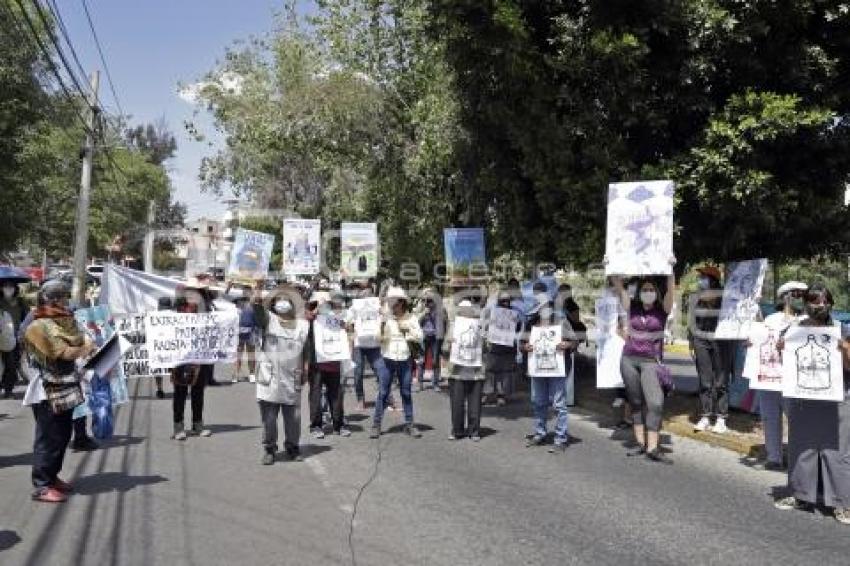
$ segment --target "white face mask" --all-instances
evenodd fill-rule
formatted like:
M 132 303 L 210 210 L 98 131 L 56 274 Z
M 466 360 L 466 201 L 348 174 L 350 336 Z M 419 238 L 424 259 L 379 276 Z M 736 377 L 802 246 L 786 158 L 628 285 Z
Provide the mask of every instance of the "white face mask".
M 707 290 L 711 288 L 711 280 L 706 277 L 700 277 L 698 280 L 698 286 L 700 290 Z
M 290 301 L 286 300 L 280 300 L 275 303 L 273 309 L 275 313 L 280 315 L 284 315 L 292 311 L 292 305 Z
M 14 296 L 15 288 L 13 287 L 8 286 L 4 286 L 3 289 L 3 296 L 8 299 L 12 298 Z
M 648 306 L 654 304 L 657 298 L 657 293 L 654 291 L 642 291 L 640 294 L 640 299 L 643 304 Z

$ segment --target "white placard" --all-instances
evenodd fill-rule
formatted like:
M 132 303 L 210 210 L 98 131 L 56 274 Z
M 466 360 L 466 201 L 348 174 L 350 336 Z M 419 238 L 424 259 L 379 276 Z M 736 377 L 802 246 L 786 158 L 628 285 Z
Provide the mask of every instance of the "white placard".
M 658 181 L 615 183 L 609 185 L 606 242 L 606 274 L 633 275 L 666 275 L 672 272 L 670 260 L 673 255 L 673 201 L 675 186 L 671 180 Z
M 122 363 L 125 377 L 129 378 L 168 375 L 168 369 L 150 367 L 145 332 L 145 316 L 142 312 L 137 314 L 114 315 L 117 333 L 131 345 L 123 355 Z
M 560 325 L 551 325 L 549 326 L 536 326 L 532 327 L 529 340 L 533 350 L 528 356 L 528 375 L 535 377 L 566 377 L 564 352 L 558 351 L 557 346 L 562 342 L 562 329 Z
M 320 269 L 321 247 L 321 221 L 317 219 L 284 219 L 283 224 L 283 272 L 288 275 L 313 275 L 319 273 Z
M 482 334 L 481 321 L 476 318 L 458 317 L 454 319 L 453 328 L 453 338 L 450 353 L 450 362 L 455 365 L 469 367 L 482 367 Z
M 756 322 L 751 325 L 750 342 L 751 346 L 747 348 L 744 369 L 742 374 L 744 378 L 749 379 L 749 388 L 754 390 L 783 391 L 783 370 L 782 355 L 777 346 L 780 335 L 780 330 L 768 326 L 761 322 Z
M 510 347 L 515 345 L 519 316 L 516 310 L 493 306 L 489 311 L 488 329 L 487 338 L 491 344 L 496 344 Z
M 717 327 L 714 335 L 715 339 L 726 339 L 741 340 L 749 338 L 753 322 L 757 319 L 760 310 L 759 302 L 767 267 L 767 259 L 757 259 L 731 263 L 727 267 L 727 275 L 723 293 L 722 303 Z
M 783 397 L 841 402 L 844 398 L 842 359 L 838 346 L 842 334 L 838 326 L 822 327 L 810 327 L 797 326 L 789 328 L 784 337 L 783 362 Z
M 149 364 L 151 368 L 169 368 L 185 364 L 207 364 L 223 362 L 235 362 L 238 338 L 239 312 L 234 310 L 205 313 L 150 312 L 145 314 L 145 325 L 146 345 L 149 356 Z
M 351 354 L 344 322 L 341 318 L 330 315 L 319 315 L 314 322 L 314 345 L 317 363 L 351 360 Z
M 352 313 L 354 317 L 355 334 L 359 340 L 379 340 L 381 332 L 381 325 L 380 300 L 374 296 L 369 298 L 355 299 L 352 302 Z
M 596 362 L 597 388 L 601 389 L 624 388 L 620 368 L 620 363 L 625 342 L 617 332 L 619 325 L 619 316 L 621 308 L 620 301 L 612 296 L 596 300 Z

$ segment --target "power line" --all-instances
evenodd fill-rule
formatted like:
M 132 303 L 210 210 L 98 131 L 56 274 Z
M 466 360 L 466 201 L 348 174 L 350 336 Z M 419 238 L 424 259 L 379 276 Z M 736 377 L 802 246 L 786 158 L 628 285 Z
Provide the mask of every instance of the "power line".
M 70 39 L 71 38 L 55 0 L 48 0 L 48 8 L 52 14 L 53 18 L 58 25 L 60 32 L 64 38 L 66 43 L 71 51 L 72 57 L 76 63 L 79 70 L 82 76 L 86 76 L 87 73 Z
M 95 42 L 96 47 L 105 72 L 110 89 L 121 116 L 126 116 L 120 103 L 108 64 L 107 63 L 101 44 L 92 19 L 88 5 L 86 0 L 81 0 L 82 5 Z

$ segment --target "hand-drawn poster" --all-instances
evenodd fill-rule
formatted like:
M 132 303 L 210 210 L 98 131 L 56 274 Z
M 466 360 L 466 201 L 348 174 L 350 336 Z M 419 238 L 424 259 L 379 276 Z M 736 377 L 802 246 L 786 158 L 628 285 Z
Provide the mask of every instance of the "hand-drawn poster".
M 621 308 L 620 301 L 612 296 L 596 300 L 596 347 L 597 389 L 608 389 L 624 387 L 621 375 L 620 363 L 625 342 L 618 334 L 619 318 Z
M 566 372 L 564 352 L 556 350 L 562 339 L 562 325 L 551 325 L 549 326 L 534 326 L 531 330 L 529 341 L 533 348 L 532 352 L 528 354 L 528 375 L 534 377 L 566 377 Z
M 519 314 L 514 310 L 495 306 L 490 309 L 489 313 L 487 340 L 492 344 L 496 344 L 506 346 L 514 346 L 516 341 L 517 333 L 517 326 L 519 323 Z
M 204 313 L 178 313 L 162 311 L 145 313 L 146 346 L 149 353 L 149 366 L 156 368 L 169 368 L 187 364 L 210 364 L 222 362 L 230 363 L 235 362 L 238 339 L 239 311 L 232 310 Z
M 109 308 L 105 306 L 98 306 L 89 308 L 75 310 L 74 316 L 77 323 L 98 348 L 102 346 L 116 334 L 115 323 L 110 314 Z M 130 400 L 122 364 L 118 364 L 109 371 L 107 375 L 101 376 L 109 379 L 110 385 L 112 404 L 117 405 L 125 404 Z
M 761 322 L 756 322 L 751 325 L 749 340 L 751 344 L 747 349 L 742 377 L 749 379 L 749 388 L 755 390 L 782 391 L 783 387 L 782 377 L 783 373 L 782 355 L 777 346 L 780 334 L 778 329 L 771 328 Z
M 715 339 L 722 339 L 743 340 L 749 337 L 752 325 L 758 316 L 760 308 L 759 304 L 763 284 L 767 268 L 767 259 L 758 259 L 727 264 L 727 274 L 718 324 L 714 335 Z
M 453 284 L 471 283 L 476 277 L 486 275 L 486 260 L 484 236 L 483 228 L 445 228 L 444 233 L 444 246 L 447 271 Z
M 123 370 L 125 377 L 131 378 L 169 375 L 169 370 L 164 368 L 151 368 L 149 364 L 149 357 L 146 346 L 146 340 L 144 322 L 144 313 L 135 313 L 137 314 L 118 315 L 114 317 L 118 333 L 132 345 L 123 358 Z
M 236 229 L 234 244 L 227 275 L 233 279 L 239 280 L 252 281 L 265 278 L 268 274 L 270 261 L 275 239 L 274 235 L 242 229 Z
M 313 275 L 319 273 L 321 260 L 321 221 L 317 219 L 284 219 L 283 224 L 283 270 L 286 275 Z
M 340 276 L 348 278 L 366 278 L 378 276 L 378 242 L 377 223 L 350 223 L 342 222 L 341 227 L 341 249 Z
M 359 341 L 377 340 L 380 336 L 381 330 L 381 313 L 380 300 L 374 296 L 369 298 L 353 299 L 351 311 L 353 316 L 355 333 Z
M 461 317 L 456 317 L 453 324 L 453 337 L 450 352 L 450 362 L 455 365 L 469 367 L 482 367 L 482 334 L 481 321 L 475 318 Z
M 783 364 L 783 397 L 841 402 L 844 398 L 842 359 L 838 346 L 841 330 L 838 326 L 822 327 L 813 327 L 793 326 L 784 335 Z
M 317 362 L 321 363 L 328 362 L 339 362 L 351 360 L 351 353 L 344 322 L 341 318 L 331 315 L 318 315 L 314 322 L 314 346 Z
M 615 183 L 609 185 L 606 243 L 606 275 L 667 275 L 672 272 L 671 259 L 673 255 L 673 201 L 675 186 L 673 181 L 658 181 Z

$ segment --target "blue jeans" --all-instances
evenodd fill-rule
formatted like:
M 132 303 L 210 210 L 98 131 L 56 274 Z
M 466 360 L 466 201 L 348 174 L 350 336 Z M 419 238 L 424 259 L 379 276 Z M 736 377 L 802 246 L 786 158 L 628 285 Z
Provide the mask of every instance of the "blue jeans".
M 374 424 L 378 427 L 382 420 L 385 407 L 388 403 L 392 382 L 397 375 L 399 382 L 399 386 L 406 423 L 413 423 L 413 409 L 411 389 L 412 377 L 411 360 L 399 361 L 387 359 L 384 361 L 386 365 L 387 371 L 382 373 L 378 376 L 379 382 L 379 392 L 375 403 Z
M 568 408 L 566 402 L 566 377 L 531 377 L 531 396 L 534 410 L 535 422 L 535 435 L 545 436 L 547 432 L 547 416 L 549 405 L 553 406 L 556 414 L 555 425 L 555 444 L 565 444 L 568 440 Z
M 783 397 L 781 392 L 762 390 L 758 391 L 759 401 L 759 408 L 762 418 L 767 461 L 781 464 L 783 461 L 783 453 L 782 451 L 783 443 L 782 415 L 784 407 Z
M 435 389 L 439 387 L 441 376 L 441 353 L 443 340 L 433 336 L 424 338 L 424 349 L 426 354 L 430 349 L 431 353 L 433 370 L 432 379 L 432 385 Z M 420 385 L 424 374 L 424 355 L 420 376 Z
M 379 384 L 381 383 L 380 376 L 387 372 L 387 367 L 381 352 L 381 348 L 354 348 L 352 358 L 355 365 L 354 371 L 355 389 L 356 396 L 358 401 L 365 401 L 365 395 L 363 383 L 363 375 L 367 360 L 374 373 Z

